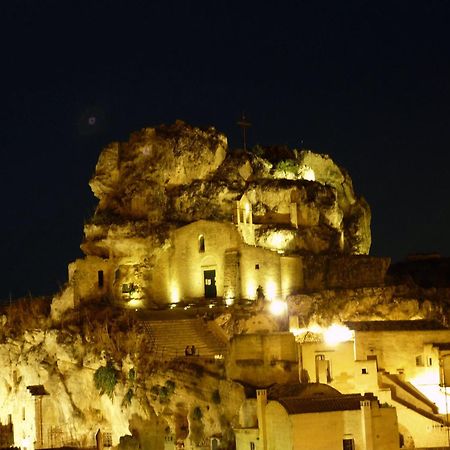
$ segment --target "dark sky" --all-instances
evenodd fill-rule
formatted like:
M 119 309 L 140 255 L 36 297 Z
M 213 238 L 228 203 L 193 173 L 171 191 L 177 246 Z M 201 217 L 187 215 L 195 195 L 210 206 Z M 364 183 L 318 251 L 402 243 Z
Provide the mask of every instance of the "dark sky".
M 397 260 L 412 252 L 437 252 L 450 255 L 449 155 L 450 133 L 450 7 L 449 1 L 304 1 L 286 2 L 178 1 L 82 1 L 11 0 L 0 2 L 1 71 L 0 130 L 2 207 L 0 298 L 54 293 L 66 281 L 67 263 L 79 257 L 83 223 L 92 213 L 96 202 L 87 185 L 102 147 L 113 140 L 125 140 L 133 130 L 181 119 L 198 126 L 212 125 L 227 134 L 231 148 L 241 145 L 236 122 L 243 109 L 251 121 L 250 144 L 286 144 L 326 153 L 351 173 L 356 191 L 367 199 L 372 208 L 373 255 L 385 255 Z M 89 117 L 96 117 L 95 125 L 89 125 Z

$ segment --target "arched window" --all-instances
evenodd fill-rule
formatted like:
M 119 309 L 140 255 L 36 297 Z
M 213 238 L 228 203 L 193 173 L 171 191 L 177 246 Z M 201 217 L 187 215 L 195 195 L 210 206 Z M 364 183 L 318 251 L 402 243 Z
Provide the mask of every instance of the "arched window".
M 199 253 L 204 253 L 205 251 L 205 240 L 203 235 L 199 235 L 198 240 L 198 245 Z

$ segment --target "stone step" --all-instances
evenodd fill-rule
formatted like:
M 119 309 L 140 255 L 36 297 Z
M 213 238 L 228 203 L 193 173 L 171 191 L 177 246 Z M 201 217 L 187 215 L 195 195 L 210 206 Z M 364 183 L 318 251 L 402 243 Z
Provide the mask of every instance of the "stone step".
M 179 320 L 149 320 L 144 322 L 145 328 L 154 338 L 155 346 L 155 350 L 165 355 L 174 357 L 185 356 L 185 347 L 194 345 L 196 349 L 196 356 L 205 357 L 213 357 L 218 354 L 225 354 L 227 351 L 227 343 L 222 341 L 221 339 L 211 332 L 206 323 L 200 319 L 181 319 Z

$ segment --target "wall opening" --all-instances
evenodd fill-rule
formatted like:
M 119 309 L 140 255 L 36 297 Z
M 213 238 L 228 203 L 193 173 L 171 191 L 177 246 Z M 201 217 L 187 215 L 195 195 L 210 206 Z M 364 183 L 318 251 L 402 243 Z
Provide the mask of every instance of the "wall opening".
M 205 298 L 213 298 L 217 297 L 216 280 L 216 271 L 214 270 L 205 270 L 203 271 L 204 281 L 204 294 Z
M 315 355 L 316 382 L 323 383 L 328 383 L 332 380 L 331 376 L 331 372 L 330 361 L 325 358 L 325 355 L 321 354 Z
M 204 253 L 205 251 L 205 240 L 204 235 L 199 235 L 198 240 L 198 249 L 199 253 Z
M 99 288 L 103 288 L 104 284 L 104 274 L 103 270 L 99 270 L 98 273 L 98 286 Z
M 350 439 L 343 439 L 343 450 L 355 450 L 354 438 Z

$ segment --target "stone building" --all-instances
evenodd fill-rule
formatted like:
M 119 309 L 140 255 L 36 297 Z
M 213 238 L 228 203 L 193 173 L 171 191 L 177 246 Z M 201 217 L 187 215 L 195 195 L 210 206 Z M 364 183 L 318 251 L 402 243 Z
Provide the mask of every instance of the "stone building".
M 397 412 L 402 448 L 424 448 L 445 447 L 449 446 L 448 395 L 450 334 L 449 330 L 436 322 L 420 320 L 386 321 L 354 322 L 347 324 L 352 331 L 353 336 L 346 340 L 333 342 L 326 342 L 321 335 L 310 333 L 299 338 L 300 346 L 301 374 L 304 379 L 312 383 L 326 383 L 344 393 L 374 393 L 381 402 L 394 406 Z
M 256 390 L 256 399 L 247 399 L 241 407 L 239 427 L 235 428 L 237 450 L 260 450 L 299 449 L 322 450 L 337 449 L 352 450 L 359 449 L 382 450 L 399 450 L 398 429 L 395 408 L 382 406 L 373 395 L 343 395 L 335 390 L 319 384 L 313 385 L 297 385 L 275 386 L 276 392 Z

